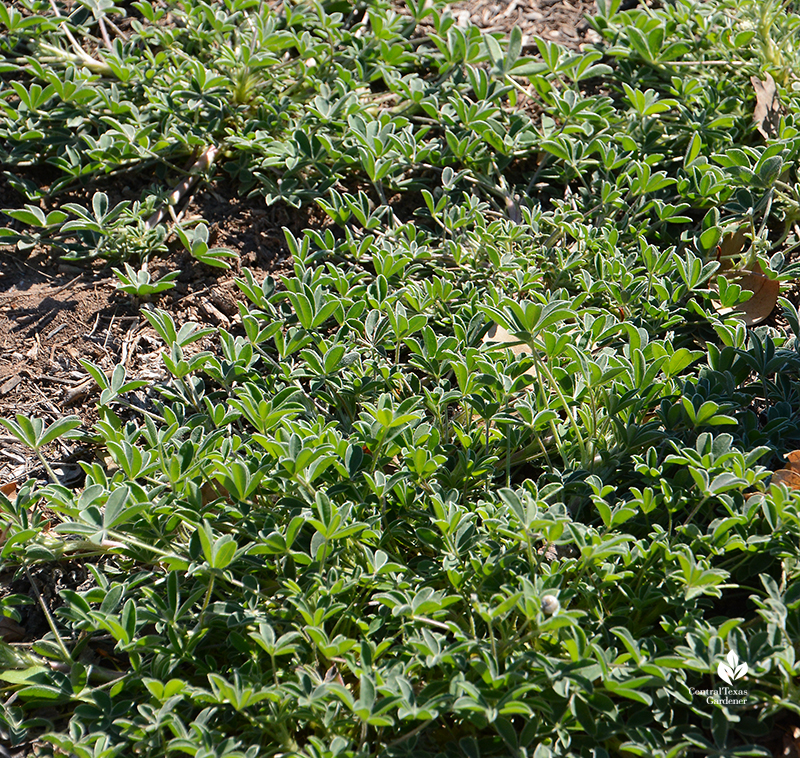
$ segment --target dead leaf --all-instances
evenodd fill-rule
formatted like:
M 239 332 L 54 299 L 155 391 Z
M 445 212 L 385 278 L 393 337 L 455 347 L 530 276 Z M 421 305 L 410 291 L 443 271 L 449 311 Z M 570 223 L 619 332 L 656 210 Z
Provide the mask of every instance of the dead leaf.
M 747 301 L 735 307 L 734 311 L 741 314 L 743 321 L 749 326 L 757 325 L 767 319 L 772 312 L 777 302 L 780 292 L 780 283 L 761 274 L 753 272 L 749 272 L 736 282 L 745 290 L 750 290 L 754 293 Z
M 530 346 L 522 342 L 507 331 L 506 329 L 494 323 L 483 339 L 483 344 L 494 350 L 510 348 L 515 356 L 532 353 Z M 524 373 L 531 375 L 535 375 L 535 370 L 533 366 Z
M 519 204 L 519 196 L 512 197 L 508 192 L 504 192 L 504 195 L 506 210 L 508 217 L 514 224 L 522 224 L 522 217 Z
M 780 469 L 772 473 L 771 484 L 782 484 L 791 490 L 800 490 L 800 474 L 792 470 L 786 469 Z
M 14 481 L 3 484 L 0 484 L 0 492 L 8 498 L 13 499 L 16 497 L 17 485 Z
M 216 501 L 225 496 L 224 489 L 215 482 L 205 481 L 201 487 L 201 493 L 202 503 L 204 507 L 210 503 Z
M 204 313 L 215 323 L 222 326 L 227 329 L 230 328 L 230 319 L 218 309 L 207 298 L 200 298 L 199 306 Z
M 763 503 L 765 499 L 764 493 L 757 492 L 750 495 L 746 498 L 745 503 L 748 509 L 757 503 Z
M 529 346 L 510 333 L 503 327 L 494 323 L 483 338 L 484 344 L 488 344 L 496 349 L 510 347 L 517 354 L 525 353 L 530 354 L 531 350 Z M 501 343 L 496 345 L 490 343 Z
M 795 450 L 786 454 L 786 464 L 785 469 L 796 472 L 800 474 L 800 450 Z
M 337 668 L 336 663 L 328 669 L 326 673 L 323 682 L 329 682 L 334 681 L 344 687 L 346 686 L 344 681 L 342 677 Z
M 764 81 L 752 75 L 750 79 L 756 94 L 756 105 L 754 111 L 754 120 L 758 130 L 765 139 L 777 137 L 780 123 L 781 110 L 776 87 L 773 77 L 768 72 Z
M 753 271 L 744 271 L 735 276 L 730 276 L 731 281 L 741 286 L 743 290 L 753 291 L 753 295 L 745 302 L 730 308 L 722 308 L 719 301 L 713 301 L 714 305 L 720 315 L 738 314 L 747 326 L 754 326 L 766 320 L 772 312 L 777 302 L 780 292 L 780 283 L 761 274 Z
M 8 379 L 0 388 L 0 395 L 5 395 L 13 389 L 22 381 L 22 377 L 20 374 L 16 374 Z
M 747 242 L 746 233 L 748 227 L 742 226 L 732 232 L 725 233 L 722 237 L 719 244 L 718 256 L 720 263 L 720 273 L 730 269 L 732 265 L 732 260 L 742 253 Z
M 550 542 L 544 545 L 537 550 L 537 554 L 543 555 L 548 562 L 552 562 L 558 558 L 558 549 L 555 543 Z
M 26 630 L 15 621 L 8 617 L 0 617 L 0 639 L 9 643 L 18 642 L 24 639 L 26 635 Z

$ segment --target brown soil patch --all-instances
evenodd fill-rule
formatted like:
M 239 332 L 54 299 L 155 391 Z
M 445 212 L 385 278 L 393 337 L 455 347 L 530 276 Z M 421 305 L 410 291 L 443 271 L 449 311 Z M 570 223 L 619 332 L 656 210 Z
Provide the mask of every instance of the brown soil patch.
M 585 44 L 599 41 L 599 36 L 591 29 L 586 21 L 586 16 L 596 14 L 597 8 L 594 0 L 474 0 L 463 0 L 448 6 L 459 24 L 464 26 L 469 22 L 486 32 L 508 34 L 514 26 L 519 26 L 523 34 L 523 49 L 535 45 L 533 38 L 537 36 L 571 49 L 578 50 Z
M 87 430 L 96 421 L 95 402 L 98 390 L 79 360 L 88 360 L 110 373 L 117 364 L 124 364 L 129 378 L 146 379 L 151 385 L 168 379 L 160 358 L 162 342 L 141 313 L 142 303 L 116 289 L 117 277 L 101 262 L 84 269 L 54 263 L 42 249 L 26 260 L 8 248 L 0 253 L 0 417 L 12 418 L 17 414 L 44 419 L 47 424 L 66 414 L 79 414 Z M 247 266 L 258 280 L 287 271 L 290 264 L 282 227 L 300 236 L 303 228 L 326 226 L 322 213 L 316 208 L 297 210 L 276 206 L 267 209 L 261 199 L 245 200 L 236 196 L 228 185 L 214 181 L 186 205 L 184 219 L 202 218 L 209 226 L 212 243 L 238 252 L 239 258 L 229 272 L 199 263 L 181 249 L 149 262 L 154 278 L 176 269 L 182 271 L 174 288 L 153 299 L 151 304 L 170 313 L 179 325 L 190 321 L 236 331 L 240 323 L 237 301 L 243 299 L 234 281 L 242 265 Z M 28 449 L 0 428 L 0 484 L 44 475 L 43 469 Z M 48 457 L 67 485 L 79 482 L 81 473 L 75 461 L 86 453 L 67 441 L 54 443 Z M 214 349 L 213 339 L 192 344 L 192 349 Z M 132 402 L 149 403 L 147 391 L 142 390 Z M 129 198 L 124 190 L 112 202 Z

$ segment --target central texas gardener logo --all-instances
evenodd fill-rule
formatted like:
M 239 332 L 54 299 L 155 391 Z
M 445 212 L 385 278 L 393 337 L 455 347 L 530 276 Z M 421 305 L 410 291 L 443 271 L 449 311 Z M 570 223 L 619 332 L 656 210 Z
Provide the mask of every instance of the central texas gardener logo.
M 732 685 L 734 681 L 743 677 L 748 673 L 748 666 L 745 662 L 740 663 L 736 652 L 730 650 L 725 660 L 719 663 L 717 670 L 718 676 L 727 684 Z
M 692 695 L 704 697 L 707 704 L 729 706 L 740 706 L 749 704 L 749 692 L 745 689 L 736 689 L 732 686 L 734 682 L 746 676 L 748 672 L 748 665 L 740 661 L 736 652 L 732 651 L 717 665 L 717 674 L 728 686 L 704 690 L 691 688 Z

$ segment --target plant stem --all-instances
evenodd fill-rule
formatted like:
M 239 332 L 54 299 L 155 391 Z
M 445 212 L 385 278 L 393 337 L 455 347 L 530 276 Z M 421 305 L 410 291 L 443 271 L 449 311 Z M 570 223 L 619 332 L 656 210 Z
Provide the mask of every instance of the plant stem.
M 37 448 L 36 454 L 40 461 L 43 465 L 51 480 L 53 484 L 58 484 L 59 480 L 53 469 L 51 467 L 40 451 Z
M 536 364 L 540 366 L 559 398 L 569 421 L 575 433 L 581 453 L 581 463 L 584 468 L 588 467 L 589 462 L 587 459 L 587 447 L 579 426 L 565 397 L 558 383 L 544 361 L 542 361 L 535 346 L 531 345 L 533 351 L 532 355 Z
M 65 661 L 71 661 L 71 655 L 58 631 L 53 618 L 27 566 L 24 567 L 26 576 L 35 594 L 45 616 L 48 624 L 57 642 Z
M 189 175 L 178 184 L 162 205 L 145 223 L 145 229 L 153 229 L 166 218 L 170 209 L 178 204 L 182 198 L 194 185 L 199 179 L 202 173 L 209 171 L 213 165 L 220 151 L 220 147 L 212 144 L 205 149 L 189 170 Z

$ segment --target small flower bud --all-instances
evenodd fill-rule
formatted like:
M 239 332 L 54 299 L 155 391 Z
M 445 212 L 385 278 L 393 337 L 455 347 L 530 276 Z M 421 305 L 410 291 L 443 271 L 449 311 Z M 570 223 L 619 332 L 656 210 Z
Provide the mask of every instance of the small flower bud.
M 553 595 L 546 595 L 542 597 L 542 611 L 549 616 L 554 615 L 560 608 L 559 600 Z

